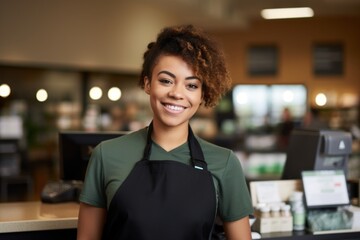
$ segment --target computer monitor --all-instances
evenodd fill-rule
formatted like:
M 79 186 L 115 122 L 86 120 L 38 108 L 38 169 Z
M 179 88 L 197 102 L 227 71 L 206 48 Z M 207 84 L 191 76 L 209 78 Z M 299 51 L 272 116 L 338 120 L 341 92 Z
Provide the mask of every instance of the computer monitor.
M 61 180 L 78 180 L 83 181 L 85 176 L 86 171 L 88 162 L 92 152 L 93 148 L 101 142 L 110 139 L 122 136 L 129 132 L 92 132 L 70 131 L 66 131 L 64 132 L 59 132 L 59 141 L 60 163 L 60 176 Z

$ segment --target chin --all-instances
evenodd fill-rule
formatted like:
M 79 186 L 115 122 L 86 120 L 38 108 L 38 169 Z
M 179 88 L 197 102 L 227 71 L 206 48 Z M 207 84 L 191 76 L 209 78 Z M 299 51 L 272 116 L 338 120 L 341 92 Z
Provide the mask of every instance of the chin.
M 169 120 L 163 120 L 159 121 L 161 125 L 168 127 L 177 127 L 185 125 L 187 126 L 189 124 L 189 120 L 184 121 L 174 120 L 175 119 L 171 119 Z

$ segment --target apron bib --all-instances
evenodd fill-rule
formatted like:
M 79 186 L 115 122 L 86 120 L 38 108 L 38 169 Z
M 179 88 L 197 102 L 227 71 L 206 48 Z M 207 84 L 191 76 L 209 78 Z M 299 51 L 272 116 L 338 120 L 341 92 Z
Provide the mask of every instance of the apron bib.
M 136 163 L 133 169 L 115 194 L 109 206 L 106 223 L 104 227 L 103 239 L 140 240 L 206 240 L 210 239 L 216 213 L 216 199 L 215 190 L 211 173 L 207 170 L 207 166 L 201 149 L 189 125 L 189 131 L 188 142 L 191 156 L 192 166 L 187 165 L 176 161 L 168 160 L 149 160 L 152 142 L 151 138 L 152 124 L 150 124 L 143 159 Z

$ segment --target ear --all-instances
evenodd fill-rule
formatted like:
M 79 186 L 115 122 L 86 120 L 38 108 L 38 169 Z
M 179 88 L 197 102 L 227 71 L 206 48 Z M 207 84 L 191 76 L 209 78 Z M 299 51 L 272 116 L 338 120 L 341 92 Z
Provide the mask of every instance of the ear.
M 148 77 L 145 77 L 144 80 L 144 91 L 148 94 L 150 94 L 151 82 Z

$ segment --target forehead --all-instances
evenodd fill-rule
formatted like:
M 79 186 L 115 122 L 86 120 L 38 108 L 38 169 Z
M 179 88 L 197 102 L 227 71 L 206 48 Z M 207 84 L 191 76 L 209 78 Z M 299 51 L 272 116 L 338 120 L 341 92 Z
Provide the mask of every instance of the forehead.
M 154 65 L 152 74 L 157 74 L 157 72 L 164 70 L 172 71 L 187 74 L 194 75 L 194 72 L 192 67 L 185 61 L 179 56 L 171 55 L 160 55 Z

